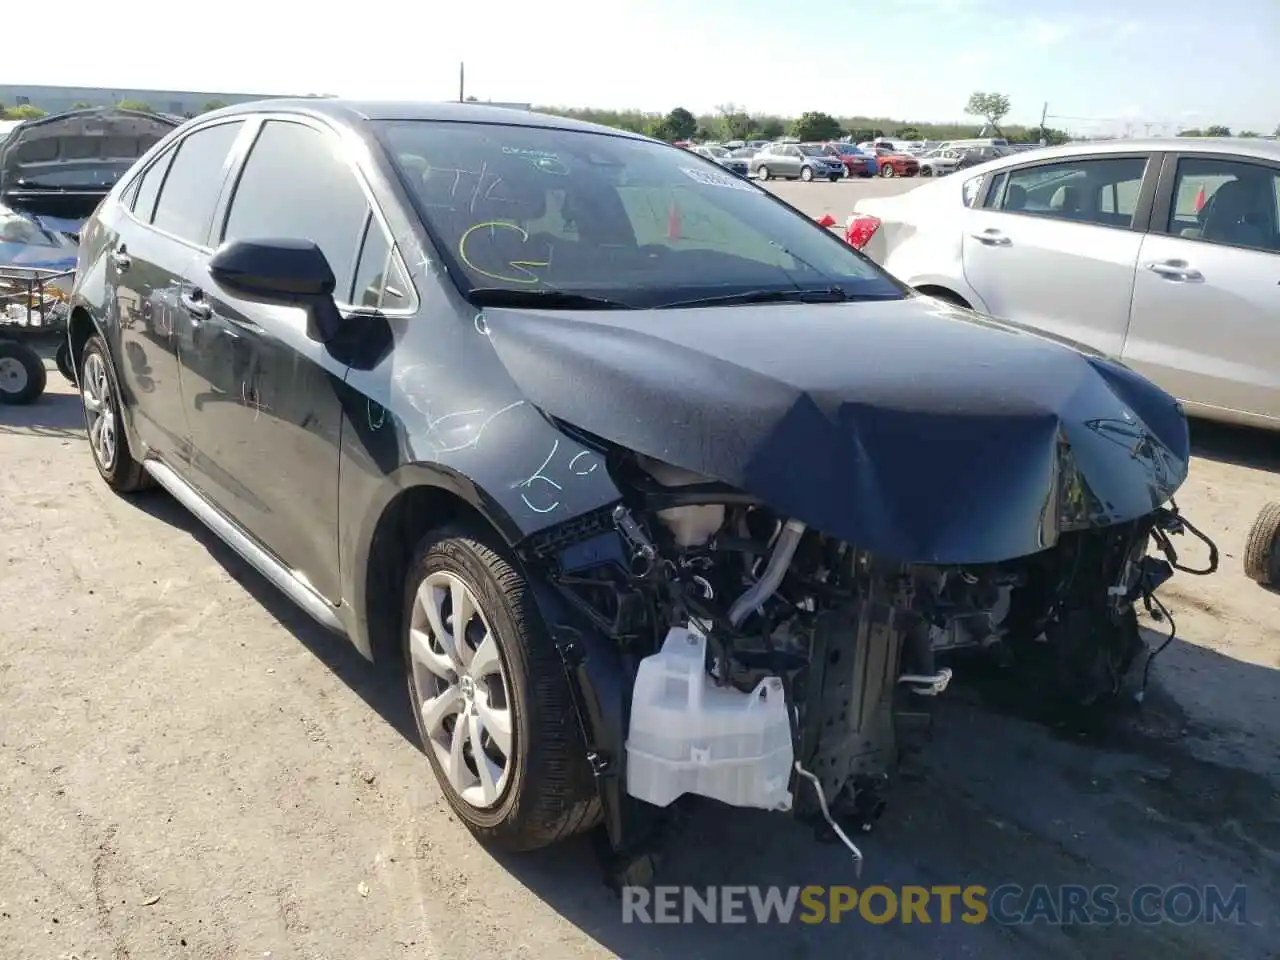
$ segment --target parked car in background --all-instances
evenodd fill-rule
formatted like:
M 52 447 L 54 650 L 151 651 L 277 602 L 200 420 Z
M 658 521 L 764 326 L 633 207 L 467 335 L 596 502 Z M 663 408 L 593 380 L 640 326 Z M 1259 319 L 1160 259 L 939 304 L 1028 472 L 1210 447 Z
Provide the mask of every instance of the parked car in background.
M 923 177 L 942 176 L 955 171 L 963 156 L 962 151 L 946 149 L 937 149 L 923 154 L 918 157 L 919 165 L 919 175 Z
M 881 177 L 912 177 L 918 175 L 920 168 L 919 160 L 915 157 L 895 150 L 886 146 L 873 146 L 867 148 L 877 157 L 878 173 Z
M 162 115 L 117 108 L 86 108 L 24 121 L 16 125 L 0 144 L 0 204 L 35 215 L 46 227 L 75 236 L 81 225 L 124 172 L 155 143 L 179 125 L 178 121 Z
M 876 157 L 854 145 L 843 142 L 829 142 L 822 145 L 825 153 L 830 156 L 835 156 L 844 164 L 846 176 L 871 177 L 877 173 L 878 162 Z
M 1193 414 L 1280 430 L 1280 142 L 1188 138 L 1081 143 L 1007 156 L 900 196 L 859 200 L 846 225 L 846 239 L 904 281 L 939 298 L 1064 337 L 1116 357 L 1184 400 Z
M 692 152 L 711 160 L 719 164 L 734 173 L 745 178 L 748 174 L 748 163 L 747 159 L 734 156 L 733 152 L 717 144 L 705 144 L 691 148 Z
M 834 182 L 845 176 L 845 164 L 837 157 L 828 155 L 820 145 L 779 142 L 762 147 L 749 161 L 749 170 L 751 175 L 763 180 L 775 178 L 810 181 L 821 177 Z

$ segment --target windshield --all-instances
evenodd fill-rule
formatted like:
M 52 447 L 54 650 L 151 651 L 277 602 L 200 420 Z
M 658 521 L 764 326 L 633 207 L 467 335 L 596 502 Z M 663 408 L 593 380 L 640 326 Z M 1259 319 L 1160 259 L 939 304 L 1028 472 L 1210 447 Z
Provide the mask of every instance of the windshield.
M 841 145 L 837 145 L 836 149 L 840 154 L 845 155 L 859 156 L 862 155 L 862 151 L 858 147 L 848 144 Z
M 467 287 L 580 294 L 641 308 L 748 291 L 839 290 L 852 297 L 903 298 L 903 288 L 834 234 L 776 200 L 764 190 L 693 154 L 646 140 L 549 128 L 429 121 L 380 122 L 375 129 L 442 257 Z
M 809 156 L 821 156 L 825 155 L 825 151 L 821 146 L 813 145 L 804 145 L 799 148 L 804 155 Z
M 50 248 L 60 248 L 74 245 L 51 231 L 45 229 L 34 219 L 0 205 L 0 243 Z
M 719 158 L 730 157 L 730 151 L 723 147 L 717 146 L 708 146 L 704 148 L 711 156 Z

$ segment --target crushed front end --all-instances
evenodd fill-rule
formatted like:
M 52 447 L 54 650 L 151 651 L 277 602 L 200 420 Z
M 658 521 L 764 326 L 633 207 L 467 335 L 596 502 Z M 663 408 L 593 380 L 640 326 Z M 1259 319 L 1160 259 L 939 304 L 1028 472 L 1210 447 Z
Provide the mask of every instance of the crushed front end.
M 614 447 L 609 464 L 623 501 L 535 537 L 526 546 L 526 562 L 538 569 L 585 629 L 608 643 L 593 654 L 567 625 L 557 634 L 572 679 L 614 851 L 632 851 L 647 842 L 665 810 L 683 795 L 701 795 L 733 805 L 793 811 L 862 856 L 848 834 L 878 818 L 901 756 L 928 738 L 934 700 L 952 680 L 946 655 L 959 648 L 985 647 L 1009 661 L 1019 682 L 1035 682 L 1043 694 L 1086 705 L 1115 697 L 1143 646 L 1136 606 L 1162 610 L 1154 591 L 1180 566 L 1169 537 L 1193 530 L 1170 505 L 1124 523 L 1068 530 L 1048 549 L 1002 562 L 965 565 L 901 563 L 820 531 L 720 482 Z M 1148 554 L 1153 542 L 1166 558 Z

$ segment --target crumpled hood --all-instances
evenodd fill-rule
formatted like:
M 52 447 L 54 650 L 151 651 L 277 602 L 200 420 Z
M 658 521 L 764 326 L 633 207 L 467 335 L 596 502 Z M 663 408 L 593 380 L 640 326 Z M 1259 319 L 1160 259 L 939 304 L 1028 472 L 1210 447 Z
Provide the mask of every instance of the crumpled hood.
M 553 311 L 486 309 L 487 330 L 498 356 L 529 400 L 549 414 L 616 444 L 732 485 L 817 529 L 904 562 L 981 563 L 1012 559 L 1052 546 L 1061 531 L 1136 519 L 1164 503 L 1186 478 L 1189 454 L 1188 424 L 1176 400 L 1127 368 L 1024 330 L 915 296 L 906 300 L 839 304 L 788 304 L 658 311 Z

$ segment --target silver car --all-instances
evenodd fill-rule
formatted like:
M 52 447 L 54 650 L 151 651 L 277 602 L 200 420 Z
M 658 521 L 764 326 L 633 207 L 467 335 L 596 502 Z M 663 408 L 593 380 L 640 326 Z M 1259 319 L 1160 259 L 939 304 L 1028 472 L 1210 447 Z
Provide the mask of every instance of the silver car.
M 827 155 L 821 145 L 779 142 L 767 145 L 759 150 L 749 161 L 749 174 L 763 180 L 768 180 L 776 177 L 791 180 L 797 179 L 808 181 L 820 178 L 836 181 L 845 176 L 845 166 L 839 158 Z
M 1280 143 L 1261 140 L 1179 138 L 1081 143 L 1001 157 L 899 196 L 861 200 L 846 225 L 846 238 L 903 281 L 937 297 L 1071 339 L 1118 358 L 1180 398 L 1195 415 L 1280 429 Z

